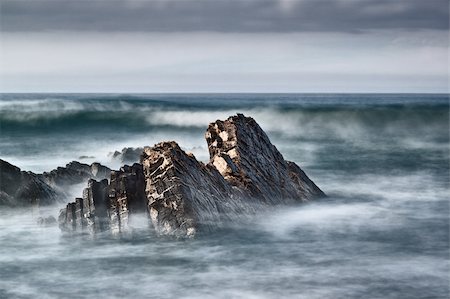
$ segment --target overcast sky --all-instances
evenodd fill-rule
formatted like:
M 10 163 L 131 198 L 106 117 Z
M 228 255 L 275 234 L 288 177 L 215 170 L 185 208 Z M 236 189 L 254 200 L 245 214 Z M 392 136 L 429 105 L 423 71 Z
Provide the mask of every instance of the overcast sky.
M 0 91 L 7 92 L 284 92 L 448 92 L 448 72 L 449 0 L 162 0 L 126 0 L 122 1 L 64 0 L 40 1 L 0 0 L 0 80 Z

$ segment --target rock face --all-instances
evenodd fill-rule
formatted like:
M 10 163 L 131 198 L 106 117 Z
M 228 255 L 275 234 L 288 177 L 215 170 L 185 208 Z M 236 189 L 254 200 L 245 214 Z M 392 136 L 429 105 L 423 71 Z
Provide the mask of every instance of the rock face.
M 66 208 L 60 211 L 58 219 L 61 230 L 69 232 L 79 232 L 88 231 L 92 232 L 101 231 L 109 229 L 109 222 L 107 219 L 109 206 L 108 189 L 108 182 L 106 179 L 99 182 L 92 179 L 89 179 L 87 188 L 84 189 L 82 198 L 76 198 L 74 202 L 67 204 Z
M 113 171 L 111 174 L 111 180 L 108 191 L 109 195 L 109 217 L 113 233 L 127 230 L 129 219 L 135 214 L 147 212 L 147 207 L 145 195 L 145 182 L 142 165 L 136 163 L 131 166 L 125 166 L 120 169 L 120 171 Z
M 132 214 L 147 212 L 144 189 L 144 185 L 145 181 L 143 176 L 142 165 L 138 164 L 132 166 L 125 166 L 118 171 L 111 172 L 111 182 L 105 179 L 99 182 L 92 179 L 88 180 L 88 186 L 84 189 L 82 198 L 76 198 L 74 202 L 67 204 L 66 208 L 61 211 L 59 217 L 60 228 L 64 231 L 69 232 L 84 233 L 82 232 L 93 233 L 109 230 L 115 234 L 127 230 L 128 222 Z
M 284 160 L 283 156 L 271 142 L 266 134 L 253 118 L 239 114 L 224 121 L 219 120 L 210 124 L 205 135 L 210 155 L 210 164 L 214 165 L 217 169 L 229 183 L 243 190 L 251 197 L 259 198 L 268 203 L 275 203 L 304 200 L 325 195 L 306 175 L 295 163 Z
M 53 188 L 45 182 L 42 178 L 31 172 L 22 171 L 17 167 L 3 160 L 0 160 L 0 205 L 16 206 L 39 205 L 48 205 L 56 202 L 60 194 Z
M 200 230 L 206 230 L 217 225 L 224 219 L 231 219 L 233 215 L 252 210 L 255 205 L 268 207 L 274 205 L 295 203 L 326 196 L 294 162 L 286 161 L 257 123 L 251 118 L 239 114 L 224 121 L 217 121 L 209 125 L 206 135 L 211 161 L 206 165 L 196 160 L 192 154 L 187 154 L 174 142 L 163 142 L 151 147 L 144 148 L 141 158 L 141 163 L 123 167 L 119 172 L 112 172 L 109 187 L 105 181 L 98 183 L 91 181 L 83 198 L 67 205 L 66 209 L 62 210 L 59 220 L 63 230 L 76 231 L 81 227 L 91 225 L 98 231 L 108 227 L 113 233 L 127 230 L 128 220 L 133 214 L 148 211 L 153 226 L 158 234 L 180 236 L 193 236 Z M 108 190 L 99 192 L 94 191 L 95 184 L 101 184 L 98 190 Z M 85 202 L 90 203 L 87 208 Z
M 200 225 L 218 221 L 222 212 L 226 206 L 231 204 L 238 194 L 231 187 L 214 167 L 197 161 L 193 155 L 186 154 L 175 142 L 162 142 L 151 148 L 145 148 L 142 160 L 146 184 L 146 192 L 151 220 L 157 232 L 161 234 L 193 236 Z

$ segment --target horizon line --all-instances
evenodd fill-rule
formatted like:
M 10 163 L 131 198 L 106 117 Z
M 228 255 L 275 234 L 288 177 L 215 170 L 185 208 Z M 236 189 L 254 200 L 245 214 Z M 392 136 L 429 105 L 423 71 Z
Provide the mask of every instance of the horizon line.
M 323 92 L 261 92 L 195 92 L 191 91 L 185 92 L 163 92 L 165 91 L 157 92 L 126 92 L 128 91 L 120 92 L 108 92 L 104 91 L 96 92 L 85 92 L 87 91 L 77 92 L 73 91 L 65 92 L 51 91 L 53 92 L 39 91 L 30 91 L 24 92 L 15 91 L 11 92 L 0 92 L 0 94 L 66 94 L 114 94 L 147 95 L 153 94 L 154 95 L 170 95 L 193 94 L 199 95 L 218 94 L 275 94 L 273 95 L 282 94 L 396 94 L 400 95 L 402 94 L 407 95 L 418 94 L 441 95 L 450 95 L 450 92 L 384 92 L 329 92 L 331 91 Z

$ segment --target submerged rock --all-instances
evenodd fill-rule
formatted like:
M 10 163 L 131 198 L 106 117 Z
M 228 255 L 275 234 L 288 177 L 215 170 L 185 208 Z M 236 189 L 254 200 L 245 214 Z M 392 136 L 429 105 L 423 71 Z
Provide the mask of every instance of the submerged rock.
M 141 163 L 123 167 L 119 172 L 112 172 L 110 185 L 103 181 L 101 189 L 108 190 L 108 198 L 102 193 L 96 197 L 79 199 L 67 205 L 60 215 L 60 225 L 63 230 L 78 231 L 79 227 L 91 223 L 95 226 L 97 221 L 103 224 L 97 226 L 94 232 L 109 228 L 113 234 L 127 229 L 129 219 L 134 214 L 148 211 L 153 226 L 158 234 L 190 237 L 195 235 L 199 230 L 205 230 L 218 225 L 222 219 L 230 219 L 234 215 L 250 210 L 256 205 L 267 206 L 300 202 L 324 196 L 322 192 L 294 162 L 286 161 L 257 123 L 251 118 L 239 114 L 224 121 L 217 121 L 210 124 L 205 134 L 210 154 L 210 162 L 207 164 L 197 161 L 193 155 L 185 153 L 176 142 L 163 142 L 151 147 L 144 148 L 141 158 Z M 90 180 L 90 185 L 84 192 L 90 194 L 95 192 L 91 190 L 97 184 Z M 79 211 L 86 201 L 90 203 L 89 209 Z
M 140 157 L 143 151 L 142 147 L 133 148 L 135 147 L 126 147 L 119 151 L 115 151 L 114 153 L 110 153 L 109 156 L 110 156 L 114 159 L 119 161 L 123 163 L 135 163 L 140 161 Z
M 37 224 L 41 226 L 51 226 L 56 224 L 57 222 L 56 218 L 52 216 L 47 216 L 49 217 L 38 217 L 37 220 Z

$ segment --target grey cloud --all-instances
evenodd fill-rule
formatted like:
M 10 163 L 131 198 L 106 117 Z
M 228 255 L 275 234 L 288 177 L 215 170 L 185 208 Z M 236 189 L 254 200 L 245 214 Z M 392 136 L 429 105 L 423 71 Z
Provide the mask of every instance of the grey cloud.
M 449 0 L 191 0 L 148 0 L 108 1 L 34 0 L 1 0 L 0 26 L 2 32 L 32 32 L 60 30 L 64 31 L 137 32 L 179 32 L 202 31 L 235 32 L 360 32 L 367 30 L 388 29 L 404 29 L 408 30 L 429 29 L 448 30 L 449 22 Z

